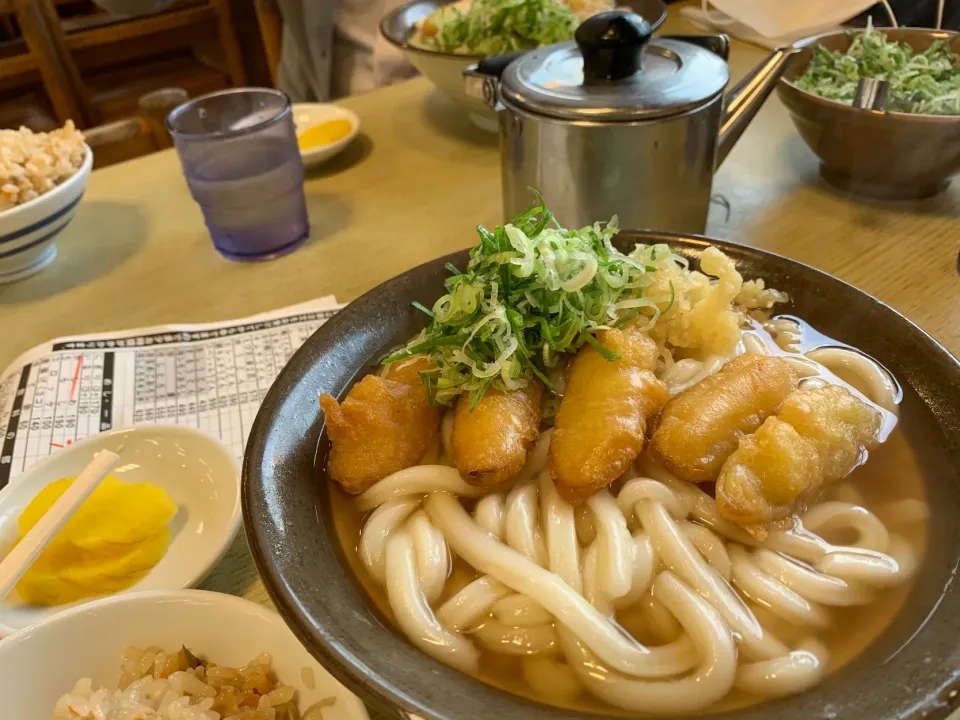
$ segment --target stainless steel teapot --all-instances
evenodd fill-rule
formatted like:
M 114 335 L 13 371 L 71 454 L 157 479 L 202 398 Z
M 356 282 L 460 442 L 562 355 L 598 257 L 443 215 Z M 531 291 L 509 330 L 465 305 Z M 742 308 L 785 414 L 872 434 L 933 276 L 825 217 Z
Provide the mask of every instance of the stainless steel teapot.
M 539 190 L 561 223 L 574 228 L 618 215 L 622 227 L 701 233 L 705 230 L 714 173 L 782 75 L 796 49 L 778 48 L 727 94 L 729 41 L 726 35 L 652 37 L 651 25 L 629 11 L 610 11 L 593 16 L 577 27 L 575 41 L 484 60 L 464 70 L 466 92 L 499 111 L 504 216 L 507 220 L 531 205 L 530 187 Z

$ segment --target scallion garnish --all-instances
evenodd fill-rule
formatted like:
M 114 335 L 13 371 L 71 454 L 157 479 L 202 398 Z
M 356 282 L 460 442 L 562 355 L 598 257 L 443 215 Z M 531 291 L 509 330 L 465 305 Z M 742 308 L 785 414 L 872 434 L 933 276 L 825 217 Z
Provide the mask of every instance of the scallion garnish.
M 549 385 L 546 368 L 554 365 L 558 356 L 575 352 L 588 342 L 611 361 L 618 358 L 596 340 L 593 333 L 643 315 L 651 328 L 661 314 L 661 307 L 673 301 L 673 289 L 669 297 L 643 298 L 655 272 L 668 265 L 685 266 L 685 261 L 664 245 L 637 245 L 628 255 L 619 251 L 611 242 L 618 231 L 616 216 L 605 224 L 598 223 L 576 230 L 561 228 L 538 194 L 534 206 L 508 223 L 491 231 L 478 226 L 479 243 L 472 249 L 466 271 L 450 268 L 452 274 L 445 282 L 446 293 L 433 304 L 431 323 L 410 342 L 383 362 L 391 362 L 415 355 L 428 354 L 438 367 L 424 379 L 434 402 L 450 405 L 460 393 L 468 392 L 474 405 L 490 386 L 506 391 L 522 387 L 533 374 Z

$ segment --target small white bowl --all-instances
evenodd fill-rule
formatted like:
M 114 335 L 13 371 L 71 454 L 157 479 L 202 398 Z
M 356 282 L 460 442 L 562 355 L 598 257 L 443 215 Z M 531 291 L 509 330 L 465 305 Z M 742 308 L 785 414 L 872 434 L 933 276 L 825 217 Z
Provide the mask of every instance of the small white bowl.
M 28 469 L 0 493 L 0 557 L 8 552 L 18 537 L 17 521 L 23 510 L 44 487 L 59 479 L 78 475 L 99 450 L 123 447 L 120 463 L 111 474 L 128 482 L 150 482 L 164 489 L 180 509 L 170 524 L 172 539 L 164 558 L 142 579 L 128 590 L 169 590 L 195 586 L 205 578 L 228 549 L 242 523 L 240 499 L 240 465 L 230 450 L 217 441 L 192 429 L 173 426 L 139 426 L 97 435 L 62 449 Z M 68 606 L 42 607 L 24 604 L 15 591 L 0 601 L 0 634 L 7 634 L 64 610 Z
M 80 169 L 60 185 L 30 201 L 0 212 L 0 285 L 27 277 L 42 270 L 56 258 L 57 250 L 53 240 L 71 220 L 85 190 L 93 162 L 93 151 L 85 145 L 86 156 Z
M 297 103 L 292 106 L 294 123 L 298 137 L 301 133 L 309 128 L 331 120 L 344 119 L 350 123 L 351 129 L 348 135 L 335 142 L 300 151 L 305 166 L 317 165 L 328 160 L 338 154 L 351 142 L 355 139 L 359 131 L 360 123 L 358 116 L 350 110 L 333 104 L 311 103 Z
M 322 710 L 324 720 L 368 720 L 368 716 L 361 702 L 338 683 L 303 647 L 276 613 L 244 599 L 212 592 L 185 590 L 135 593 L 106 598 L 65 612 L 0 641 L 0 695 L 4 720 L 37 720 L 50 717 L 58 698 L 71 690 L 78 679 L 91 678 L 95 687 L 117 688 L 120 658 L 124 646 L 157 646 L 171 652 L 184 646 L 203 659 L 230 667 L 241 667 L 262 652 L 270 652 L 278 681 L 296 687 L 301 710 L 332 697 L 336 700 Z

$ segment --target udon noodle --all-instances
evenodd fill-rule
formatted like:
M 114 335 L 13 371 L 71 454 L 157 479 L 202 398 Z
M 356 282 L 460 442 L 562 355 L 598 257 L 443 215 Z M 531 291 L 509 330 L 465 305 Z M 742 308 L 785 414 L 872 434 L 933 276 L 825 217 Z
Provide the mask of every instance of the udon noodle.
M 384 592 L 397 627 L 423 652 L 466 673 L 478 674 L 486 656 L 514 657 L 531 695 L 564 705 L 587 694 L 617 709 L 638 713 L 688 713 L 708 708 L 735 694 L 757 700 L 799 693 L 820 683 L 831 663 L 828 635 L 838 609 L 869 606 L 890 589 L 907 583 L 917 566 L 922 548 L 908 539 L 911 526 L 926 521 L 927 507 L 919 498 L 900 498 L 869 511 L 855 482 L 835 484 L 824 499 L 805 510 L 792 526 L 772 530 L 762 541 L 720 516 L 714 498 L 695 484 L 679 480 L 644 454 L 612 487 L 598 491 L 577 508 L 560 497 L 546 466 L 552 429 L 543 430 L 521 474 L 505 486 L 477 487 L 466 483 L 453 465 L 450 443 L 453 412 L 446 415 L 433 458 L 382 479 L 354 500 L 357 513 L 367 513 L 356 549 L 364 570 Z M 802 387 L 828 383 L 844 385 L 885 412 L 884 435 L 894 426 L 901 392 L 888 371 L 868 357 L 836 342 L 808 341 L 813 331 L 794 318 L 782 317 L 744 329 L 736 352 L 775 354 L 790 361 Z M 717 371 L 730 357 L 711 355 L 699 360 L 663 358 L 656 373 L 674 396 Z

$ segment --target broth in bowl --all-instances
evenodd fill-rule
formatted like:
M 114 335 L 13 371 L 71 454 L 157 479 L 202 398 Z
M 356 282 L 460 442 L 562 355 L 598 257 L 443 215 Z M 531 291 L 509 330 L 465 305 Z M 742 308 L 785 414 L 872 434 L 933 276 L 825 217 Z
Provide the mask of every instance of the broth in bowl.
M 888 626 L 901 606 L 924 554 L 928 511 L 920 470 L 898 421 L 904 394 L 892 373 L 867 355 L 779 311 L 789 299 L 757 278 L 743 279 L 732 261 L 715 247 L 704 250 L 698 272 L 666 245 L 639 245 L 624 254 L 614 248 L 615 223 L 576 230 L 559 229 L 542 205 L 494 232 L 483 231 L 466 270 L 454 268 L 423 332 L 384 358 L 381 369 L 362 378 L 340 402 L 328 395 L 320 398 L 331 447 L 326 462 L 334 527 L 351 567 L 381 613 L 413 644 L 433 657 L 507 691 L 554 705 L 585 711 L 672 714 L 724 709 L 804 692 L 858 655 Z

